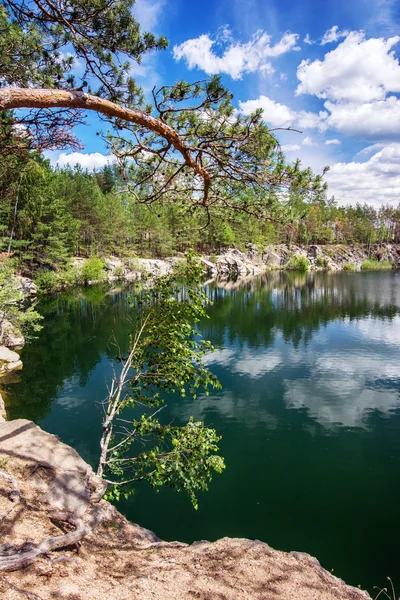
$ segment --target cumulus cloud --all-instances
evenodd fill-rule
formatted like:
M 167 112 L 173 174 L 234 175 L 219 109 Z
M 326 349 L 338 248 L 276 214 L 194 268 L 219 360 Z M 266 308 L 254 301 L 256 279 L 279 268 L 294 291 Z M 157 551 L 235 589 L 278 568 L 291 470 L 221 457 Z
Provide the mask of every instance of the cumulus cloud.
M 265 122 L 275 127 L 287 127 L 295 125 L 302 129 L 322 127 L 322 124 L 329 115 L 327 111 L 321 111 L 317 113 L 302 111 L 297 112 L 285 104 L 279 103 L 264 95 L 260 95 L 257 99 L 245 101 L 246 102 L 239 101 L 239 111 L 243 114 L 248 115 L 258 109 L 262 109 L 264 113 L 263 116 Z
M 400 129 L 400 99 L 394 96 L 390 96 L 385 100 L 361 103 L 349 102 L 338 103 L 327 100 L 323 105 L 326 110 L 322 110 L 317 113 L 302 111 L 296 112 L 288 106 L 277 102 L 261 94 L 257 99 L 239 103 L 240 111 L 244 114 L 248 114 L 261 107 L 264 111 L 264 119 L 269 125 L 286 127 L 295 126 L 301 129 L 317 129 L 322 132 L 332 130 L 368 141 L 381 140 L 393 141 L 399 139 Z M 328 141 L 328 145 L 339 143 Z
M 310 94 L 335 101 L 362 102 L 369 102 L 385 99 L 387 92 L 400 92 L 400 65 L 393 51 L 393 47 L 400 41 L 400 37 L 396 36 L 386 40 L 382 38 L 374 38 L 366 39 L 364 32 L 353 31 L 347 35 L 346 39 L 332 51 L 326 54 L 323 60 L 303 60 L 297 70 L 297 76 L 300 82 L 295 94 Z
M 281 146 L 282 151 L 287 152 L 297 151 L 301 150 L 301 146 L 296 144 L 285 144 Z
M 319 145 L 309 136 L 307 136 L 307 137 L 303 139 L 302 144 L 304 146 L 314 146 Z
M 69 154 L 65 153 L 61 153 L 55 161 L 56 164 L 61 167 L 69 166 L 73 167 L 78 164 L 85 169 L 92 170 L 101 168 L 115 161 L 115 157 L 111 155 L 104 155 L 97 152 L 88 154 L 76 152 L 73 152 Z
M 339 31 L 338 25 L 334 25 L 331 29 L 327 30 L 323 36 L 321 41 L 321 45 L 326 45 L 326 44 L 335 42 L 342 38 L 347 36 L 350 32 L 345 30 L 343 31 Z
M 342 142 L 338 139 L 334 138 L 335 139 L 327 139 L 325 142 L 326 145 L 340 145 L 341 143 Z
M 153 31 L 159 23 L 164 5 L 164 0 L 137 0 L 132 11 L 135 17 L 139 23 L 142 31 Z
M 373 102 L 355 103 L 335 103 L 327 100 L 324 105 L 329 112 L 329 117 L 319 124 L 323 130 L 329 128 L 352 136 L 356 136 L 365 140 L 395 140 L 399 138 L 400 130 L 400 100 L 394 96 L 390 96 L 386 99 Z
M 248 43 L 235 42 L 225 36 L 229 43 L 220 56 L 215 52 L 215 48 L 218 44 L 218 40 L 212 38 L 206 34 L 186 41 L 173 47 L 173 55 L 176 61 L 185 60 L 189 69 L 199 68 L 209 75 L 223 73 L 229 75 L 235 80 L 240 79 L 244 74 L 258 71 L 267 74 L 271 74 L 275 71 L 271 63 L 271 59 L 278 57 L 292 50 L 297 50 L 298 34 L 285 33 L 277 44 L 271 45 L 271 36 L 259 29 L 252 37 Z
M 265 121 L 275 126 L 295 126 L 301 129 L 317 129 L 321 132 L 332 130 L 367 141 L 397 141 L 400 134 L 400 100 L 396 94 L 400 92 L 400 64 L 392 49 L 400 40 L 399 36 L 388 39 L 378 38 L 366 39 L 364 32 L 351 32 L 336 49 L 326 54 L 323 60 L 302 61 L 296 72 L 300 82 L 295 93 L 314 95 L 324 100 L 323 110 L 318 112 L 296 111 L 285 104 L 281 104 L 263 95 L 257 99 L 239 103 L 242 113 L 247 114 L 257 108 L 263 108 L 265 112 Z M 328 141 L 327 145 L 339 142 Z
M 325 111 L 321 111 L 318 113 L 314 113 L 305 111 L 301 111 L 296 114 L 295 121 L 296 125 L 302 129 L 315 128 L 319 126 L 328 116 L 328 113 Z
M 354 161 L 346 163 L 335 163 L 325 177 L 329 186 L 329 192 L 342 204 L 361 202 L 366 202 L 377 207 L 384 204 L 398 205 L 400 197 L 400 143 L 392 143 L 382 148 L 376 152 L 365 162 Z
M 264 112 L 263 117 L 266 122 L 274 127 L 287 127 L 293 124 L 296 118 L 296 112 L 292 110 L 286 105 L 278 103 L 264 95 L 260 95 L 257 99 L 244 102 L 239 101 L 239 109 L 241 113 L 248 115 L 261 108 Z
M 307 44 L 310 45 L 314 44 L 315 42 L 311 39 L 309 34 L 307 33 L 303 41 Z

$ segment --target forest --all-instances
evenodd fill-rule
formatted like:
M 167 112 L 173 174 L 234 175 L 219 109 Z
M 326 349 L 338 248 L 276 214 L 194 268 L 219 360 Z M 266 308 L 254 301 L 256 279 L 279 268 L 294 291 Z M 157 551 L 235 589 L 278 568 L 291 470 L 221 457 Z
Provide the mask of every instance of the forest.
M 117 165 L 110 164 L 99 170 L 90 172 L 79 167 L 54 167 L 37 151 L 24 156 L 12 155 L 3 158 L 0 168 L 0 210 L 1 252 L 12 253 L 17 266 L 25 273 L 32 274 L 40 270 L 56 270 L 65 266 L 72 256 L 87 257 L 113 255 L 121 256 L 164 257 L 185 252 L 190 249 L 207 254 L 217 253 L 227 247 L 243 249 L 250 243 L 262 248 L 267 244 L 333 244 L 368 244 L 400 242 L 400 207 L 382 206 L 378 210 L 369 205 L 341 206 L 324 191 L 314 197 L 294 191 L 284 200 L 275 194 L 266 194 L 263 203 L 268 206 L 268 219 L 241 211 L 214 210 L 208 223 L 203 214 L 193 213 L 185 201 L 169 199 L 151 205 L 130 193 L 128 183 Z M 250 206 L 254 200 L 254 192 L 250 188 L 242 193 L 241 201 Z

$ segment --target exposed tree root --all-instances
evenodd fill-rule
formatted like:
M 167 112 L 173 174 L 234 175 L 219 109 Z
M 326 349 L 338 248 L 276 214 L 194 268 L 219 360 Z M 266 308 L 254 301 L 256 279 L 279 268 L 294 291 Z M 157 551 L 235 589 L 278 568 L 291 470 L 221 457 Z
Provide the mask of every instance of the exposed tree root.
M 54 550 L 77 544 L 89 533 L 89 529 L 85 525 L 83 519 L 72 514 L 61 512 L 52 512 L 49 516 L 55 519 L 68 522 L 77 528 L 75 530 L 57 537 L 47 538 L 37 545 L 29 544 L 28 549 L 26 544 L 17 549 L 9 544 L 0 546 L 0 571 L 11 571 L 20 569 L 29 566 L 41 556 L 45 555 Z
M 21 496 L 18 483 L 16 479 L 4 471 L 0 471 L 0 477 L 7 480 L 11 483 L 13 488 L 9 495 L 9 499 L 15 504 L 11 508 L 0 516 L 0 521 L 4 520 L 20 502 Z

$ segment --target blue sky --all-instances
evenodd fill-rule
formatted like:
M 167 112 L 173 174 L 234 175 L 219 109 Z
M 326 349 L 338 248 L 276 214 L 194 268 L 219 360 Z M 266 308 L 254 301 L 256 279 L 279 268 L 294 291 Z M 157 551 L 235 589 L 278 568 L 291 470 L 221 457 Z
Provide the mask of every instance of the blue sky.
M 236 108 L 244 114 L 263 107 L 265 120 L 272 127 L 291 126 L 304 133 L 279 132 L 278 136 L 289 161 L 300 158 L 304 166 L 310 166 L 318 172 L 326 164 L 331 168 L 327 176 L 329 191 L 340 203 L 368 202 L 378 207 L 382 204 L 398 205 L 400 197 L 400 0 L 304 0 L 300 2 L 285 0 L 206 0 L 190 3 L 184 0 L 138 0 L 134 11 L 143 29 L 166 35 L 170 43 L 168 50 L 150 55 L 134 71 L 138 82 L 149 92 L 154 85 L 168 84 L 180 79 L 192 81 L 220 72 L 224 84 L 232 90 Z M 100 126 L 94 115 L 88 118 L 88 125 L 78 131 L 86 147 L 81 153 L 51 153 L 51 159 L 62 164 L 79 162 L 90 168 L 106 164 L 106 150 L 95 135 Z

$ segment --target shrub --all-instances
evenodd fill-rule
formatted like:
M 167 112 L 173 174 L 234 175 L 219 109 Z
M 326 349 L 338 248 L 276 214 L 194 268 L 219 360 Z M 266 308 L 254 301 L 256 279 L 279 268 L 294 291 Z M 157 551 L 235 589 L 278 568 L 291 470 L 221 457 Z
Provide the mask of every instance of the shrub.
M 373 270 L 392 269 L 393 265 L 388 261 L 387 261 L 366 260 L 362 262 L 361 267 L 362 270 Z
M 55 271 L 43 270 L 39 270 L 35 278 L 35 282 L 38 287 L 39 292 L 43 293 L 47 293 L 52 291 L 56 291 L 59 287 L 59 279 L 57 274 Z
M 305 256 L 301 255 L 292 255 L 286 264 L 286 268 L 290 270 L 293 270 L 300 271 L 304 272 L 309 270 L 309 264 L 308 260 Z
M 0 262 L 0 345 L 9 332 L 18 336 L 22 333 L 25 337 L 30 334 L 38 332 L 42 327 L 39 323 L 43 317 L 37 313 L 32 306 L 26 308 L 24 295 L 22 291 L 20 283 L 14 274 L 12 264 L 7 262 Z
M 101 280 L 103 277 L 103 272 L 104 264 L 102 260 L 96 257 L 92 257 L 85 263 L 82 269 L 82 274 L 84 282 L 87 283 L 94 280 Z
M 343 270 L 348 271 L 353 271 L 357 269 L 357 265 L 355 263 L 345 262 L 343 265 Z
M 115 277 L 122 278 L 124 275 L 124 270 L 122 266 L 120 265 L 119 265 L 114 269 L 113 274 Z
M 317 257 L 315 262 L 316 266 L 326 269 L 329 269 L 330 267 L 330 263 L 327 257 Z

